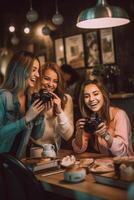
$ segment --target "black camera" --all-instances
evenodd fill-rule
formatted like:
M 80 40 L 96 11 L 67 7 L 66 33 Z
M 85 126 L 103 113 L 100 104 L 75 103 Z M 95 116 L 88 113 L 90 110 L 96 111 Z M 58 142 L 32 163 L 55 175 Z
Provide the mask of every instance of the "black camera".
M 38 100 L 42 100 L 44 104 L 45 103 L 46 103 L 52 99 L 53 99 L 53 95 L 45 90 L 46 89 L 42 89 L 38 92 L 40 93 L 33 93 L 32 96 L 32 102 L 33 102 L 38 99 Z
M 93 134 L 96 130 L 98 126 L 102 121 L 102 119 L 96 114 L 92 114 L 90 118 L 87 118 L 87 119 L 84 126 L 84 131 L 88 133 Z

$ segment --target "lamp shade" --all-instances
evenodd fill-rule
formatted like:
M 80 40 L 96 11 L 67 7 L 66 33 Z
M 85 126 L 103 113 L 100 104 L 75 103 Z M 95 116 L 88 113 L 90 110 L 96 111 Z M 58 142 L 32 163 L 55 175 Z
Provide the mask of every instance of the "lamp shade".
M 111 6 L 105 1 L 107 0 L 98 0 L 98 1 L 95 7 L 92 7 L 81 12 L 78 17 L 76 26 L 80 28 L 93 29 L 97 29 L 114 27 L 124 25 L 130 22 L 128 15 L 125 10 L 119 7 L 115 6 Z

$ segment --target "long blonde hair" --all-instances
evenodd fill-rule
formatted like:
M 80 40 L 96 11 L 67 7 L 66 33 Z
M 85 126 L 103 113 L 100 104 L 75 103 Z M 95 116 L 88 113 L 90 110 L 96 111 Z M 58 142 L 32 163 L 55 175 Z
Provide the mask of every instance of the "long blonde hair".
M 14 54 L 9 63 L 7 67 L 5 78 L 3 83 L 1 87 L 2 88 L 9 90 L 10 92 L 19 93 L 17 92 L 21 90 L 25 91 L 27 89 L 26 86 L 26 80 L 29 76 L 32 69 L 33 63 L 36 60 L 38 60 L 39 64 L 40 65 L 39 59 L 32 54 L 31 52 L 25 51 L 20 51 L 15 54 Z M 41 74 L 41 71 L 38 72 Z M 39 68 L 40 71 L 40 66 Z

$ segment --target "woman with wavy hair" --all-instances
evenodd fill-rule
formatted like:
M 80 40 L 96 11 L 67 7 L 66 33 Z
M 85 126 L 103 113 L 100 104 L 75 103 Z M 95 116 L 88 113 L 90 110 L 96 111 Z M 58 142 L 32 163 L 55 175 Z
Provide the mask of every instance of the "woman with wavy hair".
M 72 99 L 70 95 L 65 93 L 64 90 L 64 85 L 61 72 L 59 67 L 58 67 L 56 63 L 51 62 L 47 62 L 42 67 L 42 72 L 41 85 L 42 89 L 46 91 L 50 94 L 51 94 L 53 98 L 45 104 L 44 116 L 45 130 L 43 136 L 36 141 L 39 144 L 43 144 L 47 143 L 54 144 L 56 147 L 58 151 L 59 149 L 61 144 L 61 140 L 62 138 L 67 141 L 68 140 L 72 137 L 74 131 L 73 118 L 73 104 Z
M 127 156 L 134 155 L 132 147 L 131 136 L 132 138 L 132 132 L 130 122 L 128 117 L 125 111 L 117 107 L 111 105 L 109 97 L 107 92 L 105 88 L 102 83 L 96 80 L 87 80 L 81 87 L 80 95 L 79 100 L 79 105 L 82 117 L 76 122 L 76 134 L 75 138 L 72 142 L 73 148 L 76 153 L 81 153 L 87 150 L 102 153 L 106 155 L 123 156 Z
M 31 132 L 36 139 L 41 136 L 42 132 L 43 132 L 44 126 L 42 118 L 39 114 L 43 111 L 44 107 L 42 101 L 36 100 L 31 106 L 31 92 L 38 85 L 41 70 L 40 67 L 40 63 L 37 57 L 35 57 L 32 53 L 25 51 L 21 51 L 14 54 L 9 63 L 7 69 L 5 78 L 0 90 L 0 152 L 9 152 L 15 155 L 19 158 L 25 156 L 27 145 Z

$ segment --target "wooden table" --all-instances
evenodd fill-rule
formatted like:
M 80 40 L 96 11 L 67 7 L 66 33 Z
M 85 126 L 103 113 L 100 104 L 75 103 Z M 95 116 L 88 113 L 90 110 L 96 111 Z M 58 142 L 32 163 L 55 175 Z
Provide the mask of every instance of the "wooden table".
M 35 175 L 41 182 L 44 188 L 44 190 L 62 195 L 64 200 L 64 196 L 68 198 L 71 198 L 77 200 L 87 200 L 91 199 L 96 200 L 98 199 L 99 200 L 103 199 L 108 200 L 127 200 L 127 191 L 117 188 L 100 184 L 96 183 L 92 175 L 93 174 L 88 174 L 85 179 L 85 180 L 79 183 L 68 183 L 64 181 L 63 173 L 58 173 L 60 174 L 56 174 L 48 176 L 43 177 L 42 174 Z M 102 155 L 104 158 L 104 155 L 97 154 L 91 153 L 86 153 L 88 152 L 80 154 L 74 155 L 78 158 L 82 157 L 83 158 L 100 158 Z M 66 155 L 68 155 L 75 154 L 72 151 L 68 150 L 61 150 L 58 155 L 61 158 Z

